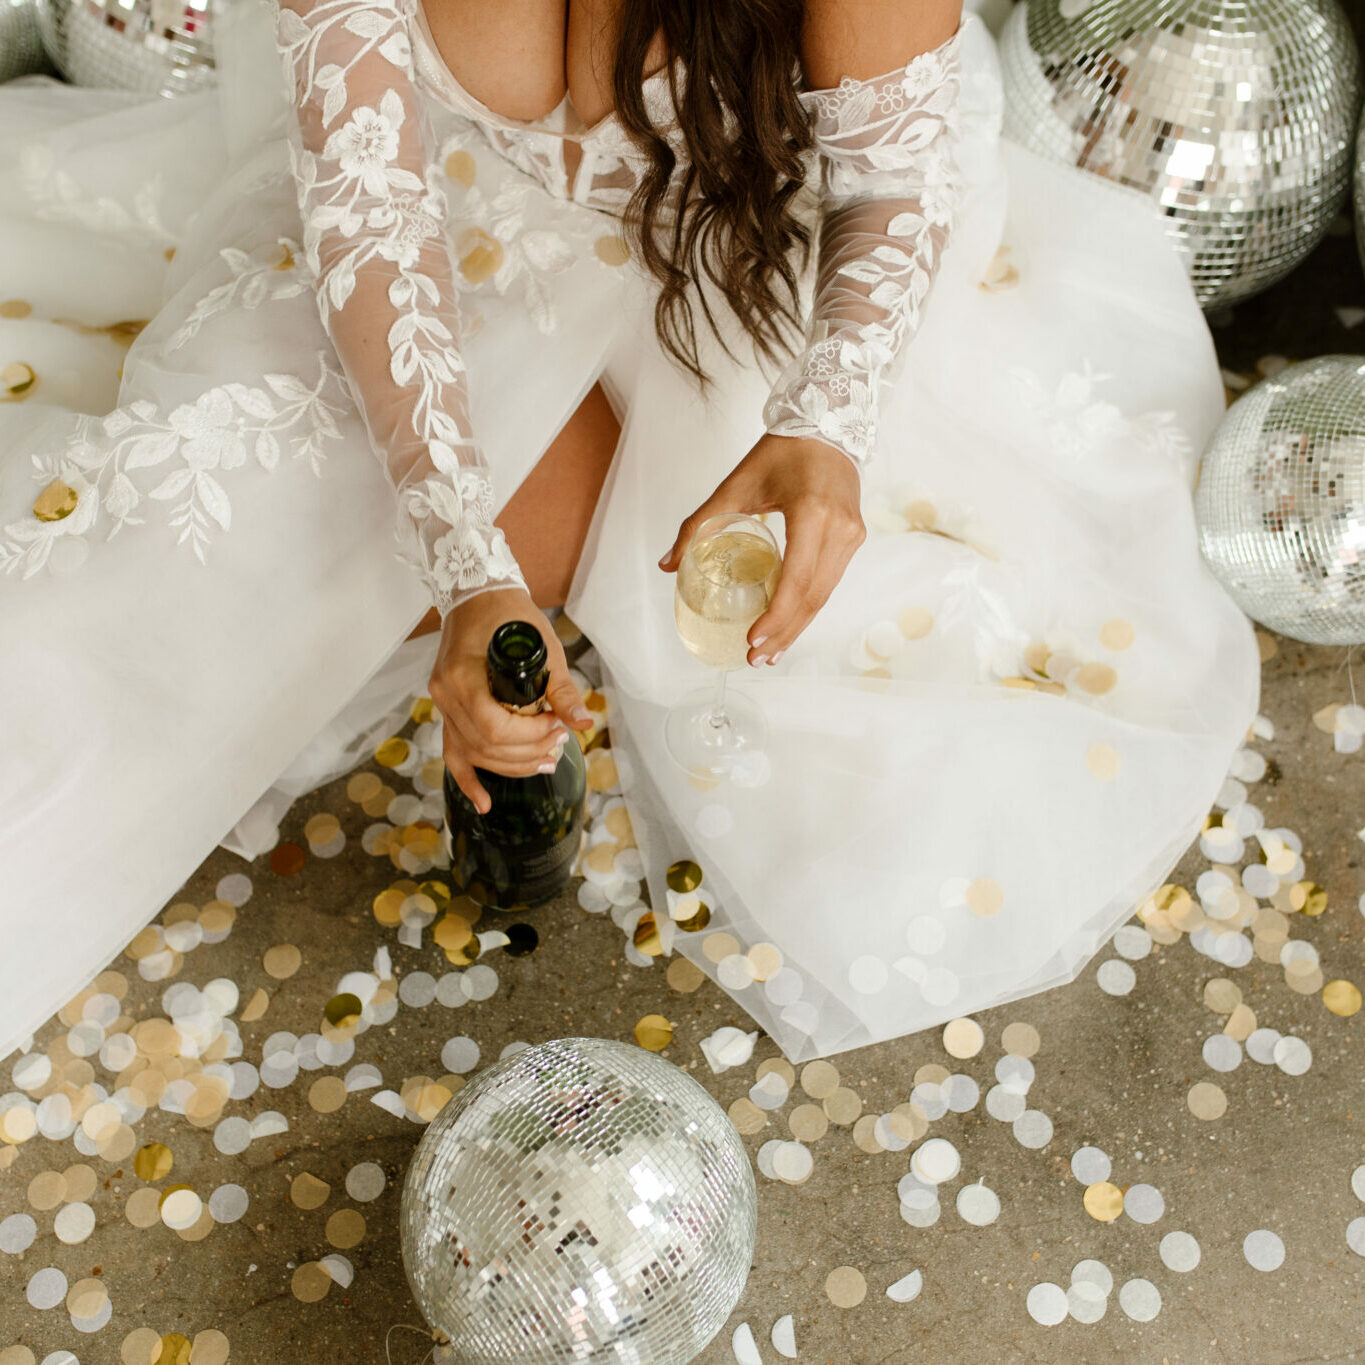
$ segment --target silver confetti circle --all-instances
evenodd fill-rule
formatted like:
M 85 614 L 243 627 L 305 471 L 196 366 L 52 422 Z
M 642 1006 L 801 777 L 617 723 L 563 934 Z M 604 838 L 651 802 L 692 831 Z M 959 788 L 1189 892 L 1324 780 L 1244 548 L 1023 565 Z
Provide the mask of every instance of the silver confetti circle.
M 1201 553 L 1216 576 L 1246 614 L 1282 635 L 1317 644 L 1348 644 L 1365 640 L 1365 360 L 1358 356 L 1325 356 L 1295 364 L 1256 384 L 1231 405 L 1204 455 L 1194 496 Z
M 638 1047 L 605 1039 L 565 1038 L 534 1045 L 485 1069 L 462 1088 L 429 1125 L 416 1149 L 403 1187 L 400 1217 L 404 1263 L 415 1298 L 432 1326 L 449 1337 L 452 1357 L 468 1364 L 594 1360 L 671 1365 L 691 1361 L 722 1327 L 746 1284 L 756 1233 L 756 1193 L 750 1164 L 738 1134 L 725 1113 L 696 1081 L 675 1066 Z
M 1081 7 L 1062 0 L 1027 0 L 1015 7 L 999 34 L 1005 97 L 1004 133 L 1031 150 L 1140 191 L 1158 204 L 1203 308 L 1227 306 L 1282 278 L 1315 247 L 1348 199 L 1361 88 L 1360 54 L 1338 0 L 1099 0 Z
M 129 90 L 170 97 L 213 87 L 218 79 L 213 57 L 212 0 L 36 0 L 38 26 L 47 55 L 67 81 L 75 85 Z

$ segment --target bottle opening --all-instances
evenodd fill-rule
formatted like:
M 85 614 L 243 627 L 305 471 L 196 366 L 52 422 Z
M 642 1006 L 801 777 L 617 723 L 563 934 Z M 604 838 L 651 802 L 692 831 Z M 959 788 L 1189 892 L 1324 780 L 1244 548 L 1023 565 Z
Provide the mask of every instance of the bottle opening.
M 490 686 L 495 698 L 505 705 L 520 707 L 537 702 L 543 697 L 548 683 L 548 653 L 540 633 L 534 625 L 521 621 L 504 622 L 493 633 L 487 651 L 487 663 Z

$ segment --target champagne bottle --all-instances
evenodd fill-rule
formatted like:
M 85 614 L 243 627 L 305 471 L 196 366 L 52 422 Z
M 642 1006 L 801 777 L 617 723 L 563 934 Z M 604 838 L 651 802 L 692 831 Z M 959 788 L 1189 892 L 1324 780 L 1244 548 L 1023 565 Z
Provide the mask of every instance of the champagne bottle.
M 481 814 L 445 770 L 446 840 L 454 889 L 484 906 L 507 911 L 521 911 L 550 899 L 568 883 L 587 814 L 585 761 L 576 736 L 571 732 L 554 773 L 510 777 L 474 768 L 492 803 L 488 814 Z M 548 709 L 545 695 L 549 679 L 548 656 L 543 639 L 533 624 L 512 620 L 495 629 L 487 650 L 487 676 L 493 697 L 510 711 L 530 715 Z

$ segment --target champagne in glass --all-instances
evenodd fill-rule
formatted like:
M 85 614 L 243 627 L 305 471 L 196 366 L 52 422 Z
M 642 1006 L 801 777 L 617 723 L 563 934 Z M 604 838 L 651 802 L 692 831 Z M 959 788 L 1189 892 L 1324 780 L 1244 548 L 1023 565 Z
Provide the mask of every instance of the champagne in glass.
M 685 769 L 704 774 L 721 774 L 737 754 L 763 749 L 768 731 L 761 710 L 742 695 L 726 697 L 727 672 L 745 664 L 748 648 L 747 635 L 754 622 L 767 609 L 780 578 L 781 560 L 776 541 L 764 523 L 753 517 L 732 513 L 713 517 L 699 527 L 682 558 L 675 580 L 674 620 L 682 643 L 702 662 L 718 670 L 716 687 L 692 694 L 670 709 L 666 719 L 665 740 L 670 753 Z

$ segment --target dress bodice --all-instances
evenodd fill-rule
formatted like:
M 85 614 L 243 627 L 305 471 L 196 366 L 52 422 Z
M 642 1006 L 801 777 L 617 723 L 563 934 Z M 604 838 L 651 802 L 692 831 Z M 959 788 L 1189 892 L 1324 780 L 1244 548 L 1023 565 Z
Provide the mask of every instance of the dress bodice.
M 594 209 L 620 214 L 647 167 L 646 157 L 625 133 L 614 111 L 588 126 L 579 118 L 567 93 L 557 106 L 540 120 L 520 120 L 497 114 L 472 95 L 455 77 L 439 52 L 420 0 L 411 0 L 413 21 L 411 27 L 415 83 L 420 91 L 477 124 L 495 150 L 554 195 Z M 685 164 L 686 146 L 676 123 L 669 83 L 670 67 L 665 67 L 644 79 L 643 96 L 652 122 L 665 133 L 681 166 Z M 582 158 L 571 171 L 566 146 L 576 143 Z

